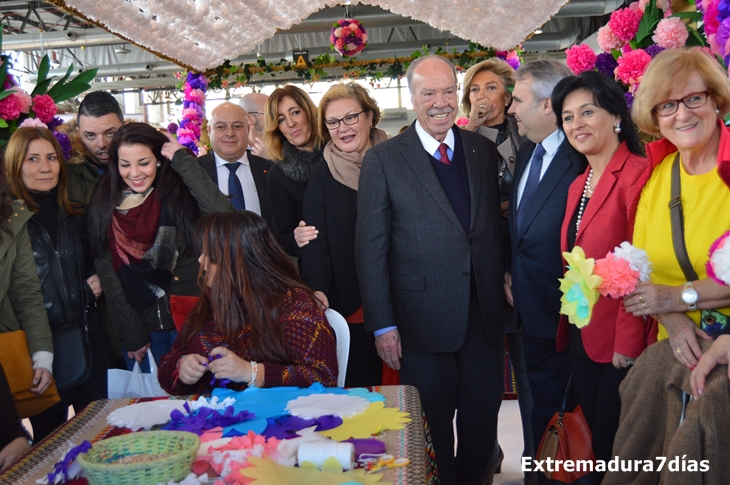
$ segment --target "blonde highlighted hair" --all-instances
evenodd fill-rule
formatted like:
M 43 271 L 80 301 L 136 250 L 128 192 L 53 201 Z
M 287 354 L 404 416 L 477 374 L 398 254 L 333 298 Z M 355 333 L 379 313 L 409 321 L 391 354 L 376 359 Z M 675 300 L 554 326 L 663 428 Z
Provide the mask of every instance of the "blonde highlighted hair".
M 381 116 L 380 110 L 377 103 L 374 99 L 364 87 L 354 82 L 342 83 L 333 85 L 324 95 L 319 103 L 318 114 L 318 127 L 320 139 L 325 143 L 332 139 L 329 132 L 325 125 L 326 108 L 332 102 L 342 99 L 351 98 L 356 99 L 361 109 L 365 111 L 364 116 L 368 113 L 372 113 L 372 120 L 371 129 L 375 127 L 380 120 Z
M 268 152 L 272 160 L 282 160 L 283 156 L 282 152 L 283 144 L 286 139 L 284 135 L 279 129 L 279 124 L 278 120 L 279 116 L 278 107 L 283 98 L 287 97 L 291 97 L 294 101 L 304 112 L 310 125 L 311 131 L 310 139 L 306 142 L 310 145 L 313 141 L 316 146 L 322 145 L 317 128 L 317 109 L 311 99 L 305 91 L 298 87 L 293 85 L 286 85 L 276 89 L 269 97 L 265 106 L 265 116 L 264 141 Z
M 481 62 L 471 67 L 466 71 L 463 82 L 463 91 L 461 103 L 462 110 L 467 117 L 470 116 L 471 111 L 470 92 L 471 85 L 475 76 L 481 72 L 486 71 L 492 72 L 501 78 L 506 91 L 511 101 L 511 89 L 515 84 L 514 69 L 506 62 L 499 58 L 492 58 Z
M 711 56 L 696 48 L 687 49 L 669 49 L 661 52 L 653 59 L 643 77 L 639 88 L 636 93 L 632 108 L 632 118 L 640 130 L 655 136 L 660 136 L 657 116 L 653 108 L 668 100 L 673 89 L 686 83 L 693 74 L 699 74 L 706 86 L 710 96 L 716 104 L 719 111 L 718 116 L 723 117 L 730 111 L 730 81 L 719 65 Z

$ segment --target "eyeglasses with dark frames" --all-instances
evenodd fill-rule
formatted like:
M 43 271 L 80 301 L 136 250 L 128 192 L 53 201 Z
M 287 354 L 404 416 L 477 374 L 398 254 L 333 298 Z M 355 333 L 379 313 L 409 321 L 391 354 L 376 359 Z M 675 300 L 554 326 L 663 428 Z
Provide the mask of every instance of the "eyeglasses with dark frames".
M 360 111 L 360 112 L 348 115 L 341 119 L 327 119 L 324 123 L 327 129 L 332 130 L 339 128 L 341 122 L 349 126 L 357 124 L 359 120 L 359 115 L 365 112 L 365 110 Z
M 706 103 L 709 96 L 709 91 L 702 91 L 704 92 L 692 93 L 680 99 L 671 99 L 657 105 L 654 109 L 658 116 L 665 117 L 673 115 L 678 111 L 680 103 L 684 104 L 687 109 L 694 110 L 703 107 Z

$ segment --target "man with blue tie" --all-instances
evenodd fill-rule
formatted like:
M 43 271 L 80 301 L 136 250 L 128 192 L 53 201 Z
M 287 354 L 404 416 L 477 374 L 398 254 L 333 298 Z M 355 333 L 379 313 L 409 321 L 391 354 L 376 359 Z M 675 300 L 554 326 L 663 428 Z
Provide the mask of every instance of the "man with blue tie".
M 245 110 L 236 104 L 225 102 L 212 111 L 208 129 L 212 152 L 197 159 L 213 181 L 217 183 L 222 193 L 229 196 L 235 209 L 240 210 L 249 210 L 258 214 L 268 221 L 269 215 L 266 174 L 273 162 L 254 155 L 247 151 L 248 141 L 248 116 Z
M 497 180 L 499 155 L 495 144 L 481 135 L 457 128 L 454 122 L 458 111 L 457 80 L 454 65 L 440 56 L 427 56 L 412 61 L 406 75 L 417 120 L 402 134 L 372 147 L 365 155 L 359 180 L 355 252 L 366 330 L 374 333 L 379 356 L 390 367 L 399 371 L 402 383 L 417 387 L 430 428 L 441 484 L 491 484 L 500 457 L 493 458 L 498 416 L 503 390 L 504 347 L 503 301 L 504 245 Z M 453 415 L 457 408 L 458 450 L 454 458 Z
M 572 148 L 562 131 L 558 130 L 550 98 L 554 87 L 561 79 L 573 75 L 566 65 L 556 60 L 539 59 L 525 64 L 516 72 L 516 81 L 509 113 L 515 116 L 520 134 L 530 140 L 521 146 L 516 159 L 513 188 L 510 200 L 516 202 L 509 206 L 509 227 L 512 251 L 511 272 L 506 274 L 506 287 L 514 302 L 517 325 L 523 325 L 524 347 L 526 370 L 533 398 L 532 426 L 536 452 L 549 420 L 560 408 L 570 374 L 568 353 L 557 353 L 556 343 L 561 295 L 558 280 L 564 273 L 560 244 L 560 233 L 570 184 L 587 167 L 585 158 Z M 544 473 L 537 473 L 538 483 L 548 483 Z M 534 475 L 527 477 L 526 483 L 535 479 Z

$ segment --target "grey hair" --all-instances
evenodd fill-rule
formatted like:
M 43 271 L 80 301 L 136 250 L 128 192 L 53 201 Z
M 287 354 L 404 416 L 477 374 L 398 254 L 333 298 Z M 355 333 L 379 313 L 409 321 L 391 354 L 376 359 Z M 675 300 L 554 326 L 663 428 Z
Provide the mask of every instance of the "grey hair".
M 542 58 L 527 62 L 516 71 L 515 78 L 518 81 L 523 81 L 531 77 L 533 80 L 531 90 L 535 104 L 542 100 L 551 98 L 554 87 L 563 79 L 573 75 L 570 69 L 563 63 L 557 60 L 545 58 Z
M 454 65 L 449 61 L 445 58 L 439 55 L 430 55 L 426 56 L 420 57 L 412 61 L 407 70 L 406 75 L 409 90 L 412 96 L 415 94 L 412 89 L 413 81 L 415 74 L 415 70 L 419 64 L 429 59 L 437 59 L 442 62 L 446 64 L 451 68 L 455 81 L 455 85 L 458 85 L 457 73 Z

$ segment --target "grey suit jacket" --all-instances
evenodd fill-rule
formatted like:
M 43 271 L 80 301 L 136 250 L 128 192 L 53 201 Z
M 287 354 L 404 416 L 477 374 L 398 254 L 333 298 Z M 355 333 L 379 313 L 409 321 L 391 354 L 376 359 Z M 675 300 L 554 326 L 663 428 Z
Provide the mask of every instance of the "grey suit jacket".
M 403 349 L 423 353 L 452 352 L 461 348 L 465 338 L 470 301 L 470 272 L 475 271 L 475 282 L 485 330 L 490 343 L 495 346 L 502 342 L 504 333 L 502 314 L 504 296 L 502 284 L 504 270 L 502 225 L 500 218 L 496 163 L 498 155 L 495 145 L 485 137 L 455 128 L 455 135 L 460 138 L 465 156 L 471 202 L 470 234 L 466 234 L 443 189 L 430 161 L 431 156 L 424 150 L 413 124 L 403 134 L 375 146 L 366 153 L 359 181 L 355 255 L 367 332 L 391 326 L 398 326 Z

